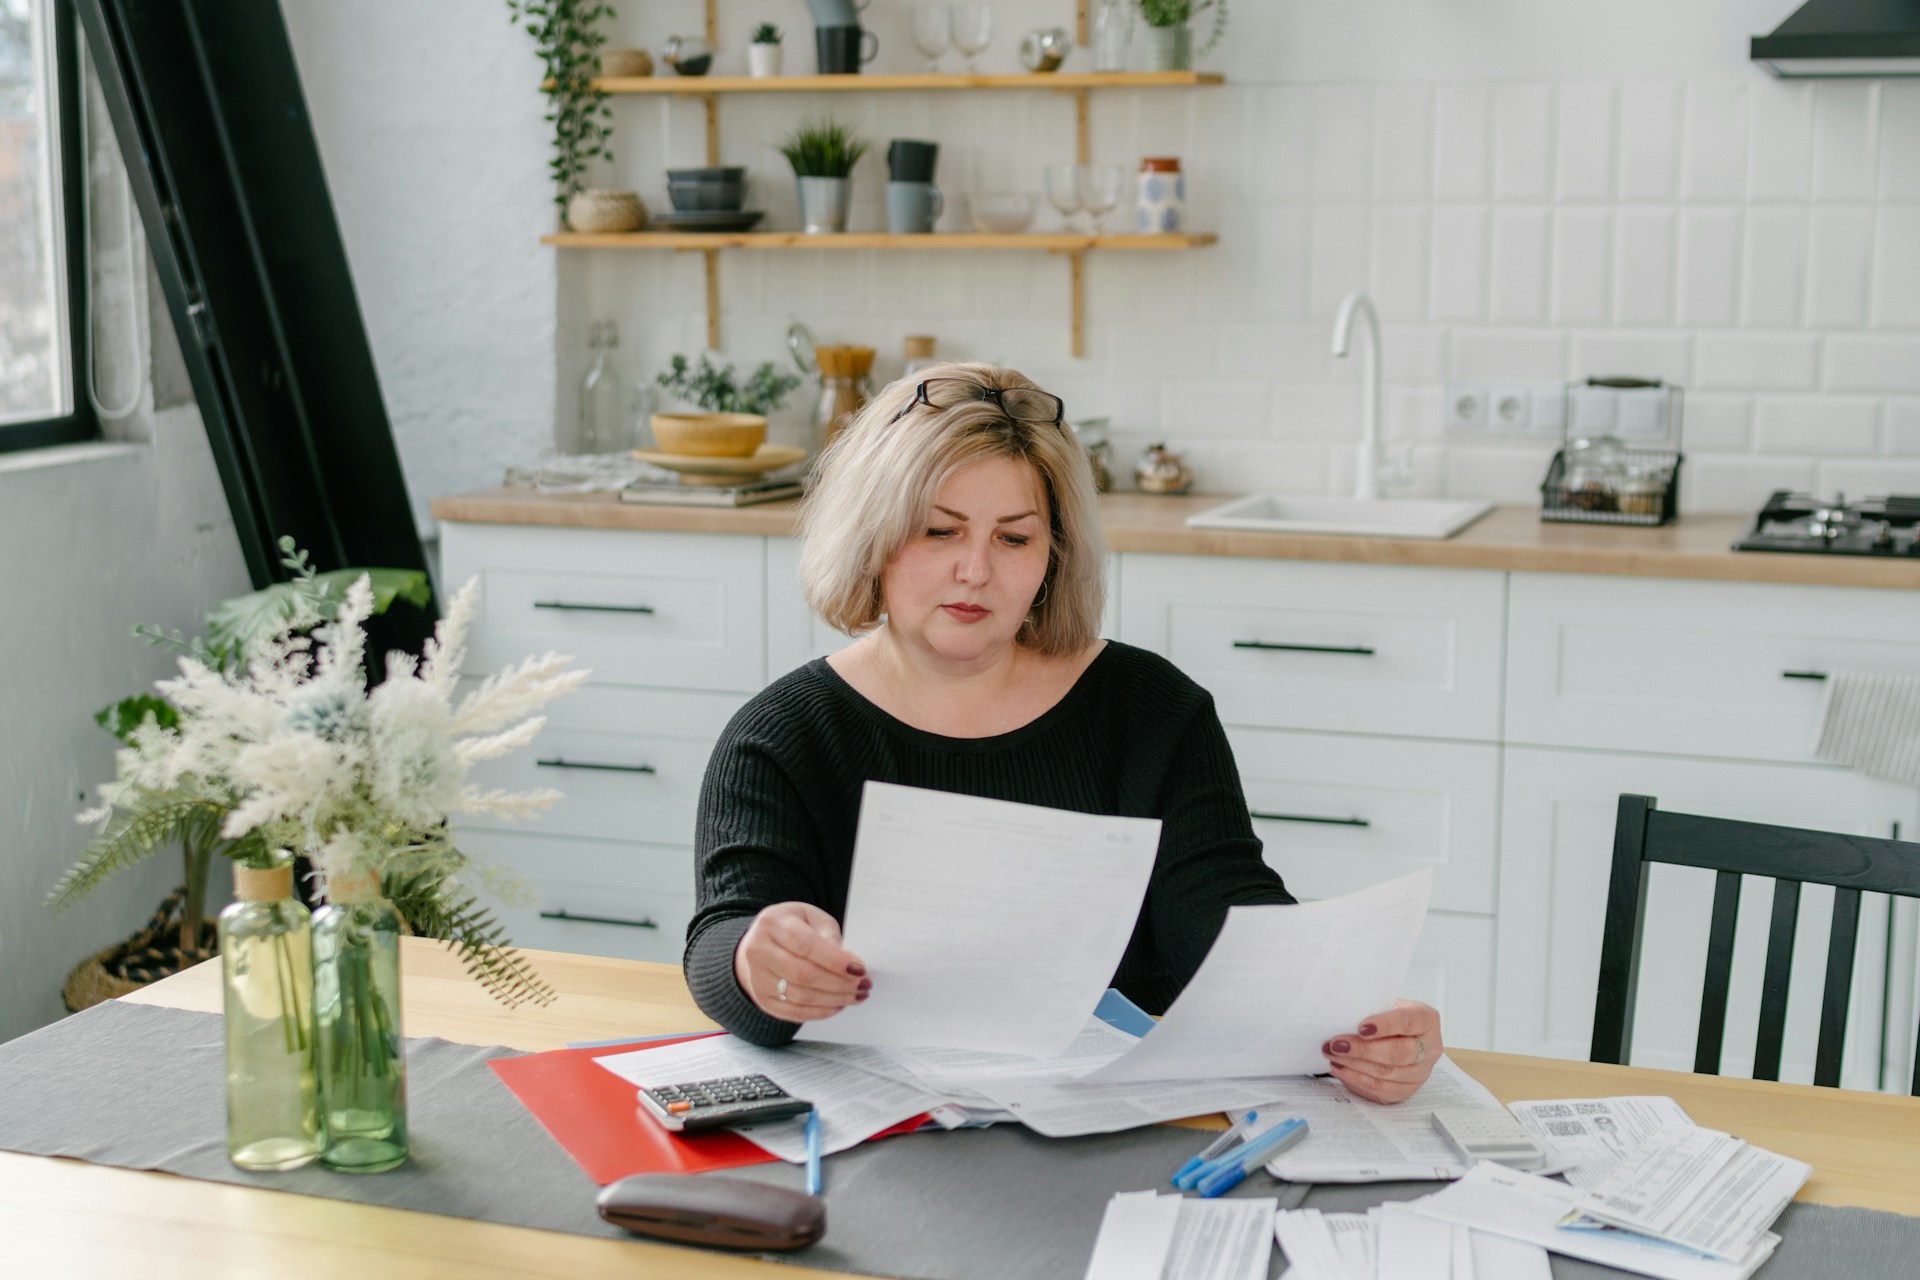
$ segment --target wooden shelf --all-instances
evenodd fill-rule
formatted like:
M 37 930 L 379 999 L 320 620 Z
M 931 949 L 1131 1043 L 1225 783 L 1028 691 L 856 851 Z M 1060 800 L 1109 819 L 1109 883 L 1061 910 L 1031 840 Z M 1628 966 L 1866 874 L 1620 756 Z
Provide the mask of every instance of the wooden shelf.
M 740 76 L 682 76 L 670 74 L 642 77 L 603 77 L 594 79 L 594 85 L 610 94 L 639 94 L 689 96 L 730 93 L 937 91 L 984 89 L 1043 89 L 1071 91 L 1101 88 L 1188 88 L 1223 84 L 1221 74 L 1190 71 L 974 74 L 942 73 L 802 75 L 759 78 Z
M 730 233 L 647 231 L 620 233 L 554 233 L 543 236 L 541 243 L 559 247 L 676 250 L 758 249 L 886 249 L 1045 250 L 1062 254 L 1089 251 L 1178 251 L 1214 244 L 1218 236 L 1210 233 L 1083 235 L 1072 233 L 1036 233 L 1002 234 L 965 233 L 895 234 L 875 232 L 808 234 L 797 231 Z

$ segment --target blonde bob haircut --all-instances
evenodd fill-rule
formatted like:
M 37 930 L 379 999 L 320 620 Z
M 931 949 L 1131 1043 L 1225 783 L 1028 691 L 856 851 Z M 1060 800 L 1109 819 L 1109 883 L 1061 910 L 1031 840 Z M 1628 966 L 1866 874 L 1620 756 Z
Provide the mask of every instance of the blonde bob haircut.
M 925 368 L 882 389 L 834 438 L 817 463 L 814 483 L 801 508 L 799 578 L 808 606 L 830 625 L 851 636 L 873 631 L 883 620 L 882 573 L 888 564 L 927 524 L 937 493 L 954 474 L 973 463 L 1003 457 L 1028 463 L 1041 483 L 1050 525 L 1049 569 L 1015 642 L 1040 653 L 1057 656 L 1080 652 L 1097 638 L 1104 605 L 1103 544 L 1090 466 L 1067 425 L 1013 420 L 993 401 L 980 400 L 942 409 L 914 403 L 919 382 L 932 378 L 964 379 L 999 389 L 1034 388 L 1035 384 L 1017 372 L 982 363 L 949 363 Z

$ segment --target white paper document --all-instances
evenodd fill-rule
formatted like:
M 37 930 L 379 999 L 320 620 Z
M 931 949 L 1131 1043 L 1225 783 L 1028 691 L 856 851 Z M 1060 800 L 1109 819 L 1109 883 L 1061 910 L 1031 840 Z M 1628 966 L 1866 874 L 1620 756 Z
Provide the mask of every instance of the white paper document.
M 1587 1218 L 1730 1261 L 1746 1258 L 1811 1174 L 1811 1165 L 1752 1146 L 1723 1132 L 1690 1126 L 1667 1128 L 1638 1145 L 1604 1179 L 1582 1193 L 1575 1205 Z
M 1402 989 L 1431 895 L 1432 871 L 1424 870 L 1338 898 L 1287 906 L 1237 906 L 1229 908 L 1225 924 L 1199 969 L 1160 1022 L 1130 1051 L 1086 1078 L 1090 1081 L 1191 1079 L 1309 1074 L 1327 1069 L 1321 1046 L 1331 1037 L 1352 1033 L 1363 1019 L 1391 1007 Z
M 899 1122 L 940 1105 L 944 1099 L 917 1088 L 826 1056 L 805 1055 L 751 1045 L 728 1034 L 597 1058 L 594 1062 L 639 1087 L 763 1073 L 795 1097 L 811 1100 L 821 1115 L 821 1148 L 823 1155 L 844 1150 Z M 734 1130 L 780 1159 L 798 1163 L 805 1160 L 804 1116 L 738 1128 Z
M 1663 1128 L 1693 1123 L 1676 1102 L 1664 1096 L 1629 1096 L 1612 1098 L 1515 1102 L 1509 1110 L 1536 1141 L 1563 1159 L 1565 1179 L 1575 1188 L 1585 1189 L 1600 1181 L 1631 1151 Z
M 1391 1202 L 1371 1208 L 1364 1214 L 1323 1214 L 1311 1209 L 1280 1211 L 1275 1220 L 1275 1236 L 1290 1265 L 1285 1280 L 1423 1280 L 1551 1280 L 1551 1269 L 1547 1251 L 1534 1245 L 1417 1214 L 1408 1203 Z
M 1501 1109 L 1496 1098 L 1443 1055 L 1426 1083 L 1407 1101 L 1389 1106 L 1357 1098 L 1335 1079 L 1296 1077 L 1282 1082 L 1272 1098 L 1259 1104 L 1262 1114 L 1299 1116 L 1308 1120 L 1310 1137 L 1267 1165 L 1270 1173 L 1292 1182 L 1349 1183 L 1458 1178 L 1468 1167 L 1432 1124 L 1432 1112 L 1442 1108 Z
M 1572 1211 L 1581 1192 L 1560 1182 L 1482 1162 L 1463 1178 L 1437 1193 L 1409 1203 L 1421 1214 L 1534 1244 L 1551 1252 L 1666 1280 L 1744 1280 L 1764 1263 L 1779 1243 L 1778 1235 L 1765 1233 L 1749 1254 L 1736 1263 L 1694 1254 L 1615 1230 L 1567 1230 L 1557 1225 Z
M 951 1047 L 1052 1057 L 1067 1049 L 1104 993 L 1131 937 L 1158 847 L 1159 820 L 1099 816 L 868 781 L 863 791 L 844 926 L 845 946 L 861 957 L 873 979 L 872 997 L 827 1019 L 803 1024 L 799 1038 L 854 1044 Z
M 1277 1201 L 1273 1199 L 1190 1199 L 1177 1195 L 1147 1191 L 1115 1194 L 1107 1206 L 1085 1280 L 1264 1280 L 1268 1269 Z

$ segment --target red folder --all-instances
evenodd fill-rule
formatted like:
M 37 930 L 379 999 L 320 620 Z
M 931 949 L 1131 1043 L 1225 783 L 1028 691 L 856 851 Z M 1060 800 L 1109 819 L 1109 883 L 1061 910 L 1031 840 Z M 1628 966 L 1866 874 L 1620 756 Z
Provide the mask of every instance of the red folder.
M 659 1047 L 701 1037 L 687 1036 L 635 1045 L 566 1049 L 490 1060 L 492 1070 L 596 1184 L 605 1185 L 632 1174 L 661 1172 L 694 1173 L 771 1162 L 775 1157 L 737 1134 L 720 1129 L 683 1137 L 669 1132 L 640 1112 L 635 1086 L 594 1062 L 594 1058 L 638 1049 Z M 916 1130 L 927 1117 L 915 1116 L 874 1136 L 879 1137 Z

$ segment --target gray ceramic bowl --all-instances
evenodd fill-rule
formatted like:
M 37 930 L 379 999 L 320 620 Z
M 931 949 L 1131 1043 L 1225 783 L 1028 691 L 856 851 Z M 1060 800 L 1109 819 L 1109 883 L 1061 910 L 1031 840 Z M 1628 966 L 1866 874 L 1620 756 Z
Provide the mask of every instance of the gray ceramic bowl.
M 733 212 L 743 210 L 746 184 L 744 180 L 726 181 L 698 181 L 690 182 L 670 180 L 668 186 L 669 198 L 675 210 L 681 212 Z

